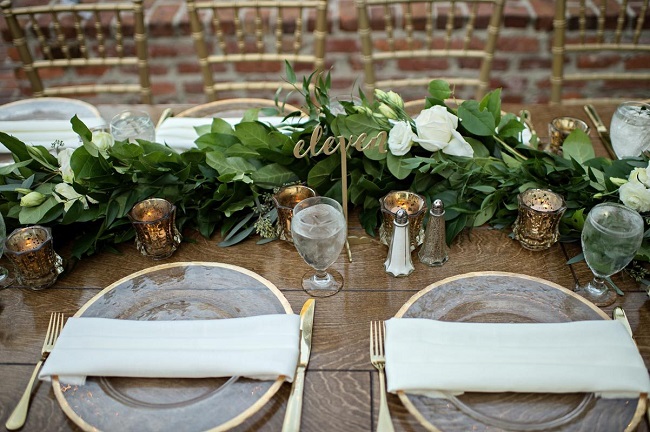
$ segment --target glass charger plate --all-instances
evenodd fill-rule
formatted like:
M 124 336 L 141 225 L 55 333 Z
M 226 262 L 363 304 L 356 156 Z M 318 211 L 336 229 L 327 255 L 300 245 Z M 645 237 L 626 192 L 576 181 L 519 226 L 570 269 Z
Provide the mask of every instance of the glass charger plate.
M 602 399 L 583 394 L 475 393 L 466 393 L 457 397 L 461 404 L 445 399 L 437 399 L 397 392 L 401 401 L 418 421 L 430 431 L 507 430 L 550 430 L 545 426 L 576 412 L 575 418 L 551 429 L 555 431 L 623 431 L 633 430 L 641 419 L 645 409 L 645 398 L 627 399 Z M 446 279 L 431 285 L 416 294 L 401 308 L 396 317 L 424 318 L 455 322 L 518 323 L 564 322 L 610 318 L 598 308 L 567 289 L 545 280 L 518 274 L 495 272 L 466 273 Z M 511 426 L 504 429 L 489 423 L 490 419 L 497 419 Z
M 235 377 L 206 379 L 172 379 L 89 377 L 84 386 L 63 386 L 54 376 L 53 386 L 56 397 L 64 412 L 79 426 L 85 430 L 122 431 L 185 431 L 226 430 L 242 422 L 262 407 L 280 387 L 285 378 L 280 377 L 275 381 L 262 381 Z M 289 303 L 275 286 L 261 276 L 240 267 L 217 263 L 194 262 L 164 264 L 135 273 L 112 284 L 84 305 L 74 316 L 140 320 L 172 320 L 217 319 L 253 316 L 266 314 L 293 313 Z
M 35 98 L 22 100 L 9 103 L 0 106 L 0 121 L 35 120 L 69 120 L 75 115 L 81 118 L 95 118 L 102 119 L 101 115 L 97 108 L 90 104 L 79 100 L 66 98 L 52 97 L 46 97 L 42 98 Z

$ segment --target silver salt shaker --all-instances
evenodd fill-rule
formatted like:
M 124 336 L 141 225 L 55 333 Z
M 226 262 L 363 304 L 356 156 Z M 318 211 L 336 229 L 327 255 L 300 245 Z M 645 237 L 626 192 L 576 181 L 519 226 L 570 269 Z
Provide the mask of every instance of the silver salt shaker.
M 384 264 L 386 272 L 395 277 L 407 276 L 414 271 L 414 266 L 411 259 L 411 254 L 409 232 L 409 223 L 407 211 L 403 209 L 399 209 L 396 214 L 393 224 L 393 232 L 389 249 L 388 256 Z
M 421 262 L 429 266 L 442 266 L 448 259 L 448 255 L 449 249 L 446 243 L 446 238 L 444 214 L 445 212 L 443 203 L 439 198 L 433 202 L 432 208 L 430 209 L 429 218 L 425 232 L 425 236 L 424 241 L 418 253 L 418 256 Z

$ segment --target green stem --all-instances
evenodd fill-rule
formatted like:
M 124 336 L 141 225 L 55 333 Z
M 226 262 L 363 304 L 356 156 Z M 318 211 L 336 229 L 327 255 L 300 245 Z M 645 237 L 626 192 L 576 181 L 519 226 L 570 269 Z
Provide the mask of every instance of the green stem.
M 493 138 L 509 153 L 516 158 L 525 162 L 528 158 L 524 156 L 506 143 L 497 136 L 493 134 Z

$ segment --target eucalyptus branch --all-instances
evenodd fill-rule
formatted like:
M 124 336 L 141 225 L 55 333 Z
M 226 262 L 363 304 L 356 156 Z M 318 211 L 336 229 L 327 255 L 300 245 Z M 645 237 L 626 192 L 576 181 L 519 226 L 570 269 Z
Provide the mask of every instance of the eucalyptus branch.
M 528 158 L 521 154 L 496 135 L 491 136 L 509 153 L 513 156 L 521 161 L 525 161 L 529 159 Z

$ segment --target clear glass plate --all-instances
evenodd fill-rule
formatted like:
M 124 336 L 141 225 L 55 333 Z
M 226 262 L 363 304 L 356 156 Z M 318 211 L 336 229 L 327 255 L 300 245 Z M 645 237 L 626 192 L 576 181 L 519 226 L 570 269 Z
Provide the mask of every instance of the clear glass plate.
M 102 119 L 101 115 L 97 108 L 90 104 L 76 99 L 53 97 L 44 97 L 42 98 L 34 98 L 21 100 L 5 104 L 0 106 L 0 121 L 35 120 L 70 120 L 75 114 L 80 118 L 93 118 Z
M 164 379 L 89 377 L 84 386 L 62 386 L 55 377 L 52 382 L 56 398 L 66 414 L 83 430 L 156 431 L 187 431 L 226 430 L 240 423 L 262 407 L 282 385 L 283 378 L 273 381 L 262 381 L 242 378 L 186 379 Z M 293 312 L 288 302 L 277 288 L 267 280 L 249 270 L 226 264 L 194 262 L 165 264 L 138 272 L 112 284 L 84 305 L 74 316 L 140 320 L 171 320 L 218 319 Z
M 466 393 L 455 398 L 437 399 L 400 392 L 399 397 L 410 412 L 429 430 L 434 431 L 507 430 L 600 431 L 604 432 L 633 430 L 641 419 L 645 408 L 645 398 L 627 399 L 609 399 L 595 398 L 589 394 L 500 393 Z M 416 294 L 401 308 L 395 317 L 414 317 L 459 322 L 516 323 L 565 322 L 610 318 L 598 308 L 565 288 L 544 280 L 524 275 L 495 272 L 480 272 L 456 276 L 433 284 Z

